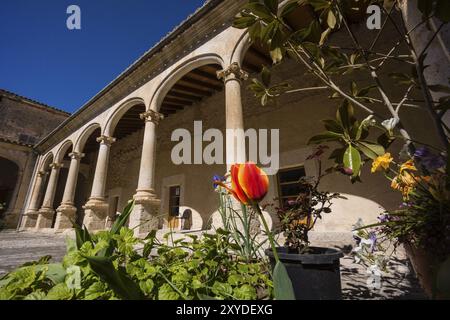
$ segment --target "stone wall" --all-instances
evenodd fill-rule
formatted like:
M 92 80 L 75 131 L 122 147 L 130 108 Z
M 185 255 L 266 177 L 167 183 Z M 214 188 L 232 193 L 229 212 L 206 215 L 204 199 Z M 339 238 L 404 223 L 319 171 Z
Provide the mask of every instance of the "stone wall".
M 12 182 L 7 186 L 1 186 L 8 189 L 9 196 L 7 197 L 6 210 L 0 217 L 5 228 L 16 228 L 21 211 L 24 205 L 25 200 L 36 159 L 36 156 L 31 147 L 58 126 L 62 121 L 68 117 L 67 113 L 57 110 L 28 99 L 0 89 L 0 158 L 11 161 L 17 166 L 18 170 L 16 181 Z M 1 169 L 6 170 L 6 168 L 0 168 L 0 180 L 2 175 Z

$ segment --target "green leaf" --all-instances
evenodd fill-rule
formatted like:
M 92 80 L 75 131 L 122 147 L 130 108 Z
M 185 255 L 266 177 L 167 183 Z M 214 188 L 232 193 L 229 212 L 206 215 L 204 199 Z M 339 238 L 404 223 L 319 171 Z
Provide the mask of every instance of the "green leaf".
M 134 201 L 129 201 L 127 205 L 124 209 L 123 212 L 118 218 L 112 226 L 110 232 L 112 234 L 117 234 L 119 233 L 121 228 L 125 225 L 129 218 L 134 208 Z
M 256 300 L 257 296 L 257 294 L 256 289 L 248 284 L 245 284 L 240 287 L 236 287 L 233 291 L 233 294 L 236 299 L 241 300 Z
M 87 300 L 95 300 L 103 297 L 106 293 L 108 289 L 107 289 L 106 285 L 102 282 L 94 282 L 93 284 L 89 286 L 90 287 L 86 289 L 84 299 Z
M 219 296 L 223 296 L 228 297 L 232 295 L 233 291 L 233 290 L 230 284 L 226 283 L 218 282 L 220 281 L 215 281 L 212 287 L 212 291 L 215 295 Z
M 330 29 L 334 29 L 336 25 L 337 21 L 336 17 L 333 11 L 331 10 L 329 10 L 327 18 L 327 23 Z
M 322 120 L 326 129 L 329 131 L 341 134 L 345 133 L 342 127 L 336 120 L 330 119 L 325 119 L 327 120 Z
M 176 293 L 173 289 L 169 284 L 165 283 L 159 288 L 158 295 L 158 299 L 161 300 L 177 300 L 181 297 L 180 296 L 177 292 Z
M 383 146 L 376 144 L 364 141 L 361 141 L 357 142 L 358 149 L 365 154 L 368 158 L 373 159 L 374 159 L 385 154 L 385 150 Z
M 143 299 L 143 295 L 138 285 L 131 279 L 128 276 L 122 269 L 116 270 L 110 258 L 104 257 L 93 257 L 83 256 L 88 260 L 89 264 L 92 269 L 102 280 L 106 282 L 117 295 L 124 299 L 131 300 L 138 300 Z
M 348 130 L 350 130 L 355 122 L 356 120 L 354 117 L 354 110 L 352 104 L 347 101 L 343 101 L 345 102 L 339 107 L 337 111 L 336 118 L 339 124 L 344 128 Z
M 273 273 L 274 295 L 277 300 L 295 300 L 295 296 L 293 288 L 292 283 L 288 275 L 286 268 L 282 262 L 278 261 L 275 266 Z
M 339 141 L 344 136 L 341 134 L 329 131 L 328 131 L 321 134 L 314 136 L 310 138 L 307 144 L 309 145 L 312 144 L 319 144 L 325 142 L 335 141 Z
M 277 14 L 278 10 L 278 0 L 264 0 L 264 3 L 269 10 L 275 15 Z
M 65 277 L 66 275 L 66 271 L 62 264 L 60 263 L 56 263 L 54 264 L 50 264 L 46 266 L 47 268 L 46 277 L 51 280 L 54 284 L 58 284 L 64 282 Z
M 233 27 L 240 29 L 244 29 L 249 27 L 255 24 L 256 22 L 256 21 L 255 17 L 252 16 L 248 17 L 244 16 L 242 17 L 236 17 L 233 22 Z
M 282 10 L 281 17 L 283 17 L 283 18 L 287 16 L 297 9 L 300 5 L 300 2 L 297 0 L 291 0 L 289 3 L 284 6 Z
M 55 286 L 51 289 L 50 290 L 45 298 L 45 300 L 69 300 L 71 299 L 73 295 L 72 293 L 66 285 L 65 283 L 60 283 Z
M 352 177 L 355 177 L 359 175 L 361 166 L 361 156 L 358 150 L 356 149 L 351 145 L 349 145 L 344 155 L 344 167 L 352 169 L 353 172 Z
M 275 18 L 268 7 L 267 8 L 264 4 L 257 2 L 252 2 L 244 6 L 244 10 L 248 10 L 252 12 L 254 14 L 268 23 L 272 22 Z
M 92 242 L 92 238 L 89 232 L 85 226 L 81 227 L 76 224 L 72 225 L 74 226 L 76 235 L 76 240 L 77 248 L 80 249 L 86 241 L 87 242 Z
M 271 73 L 270 69 L 265 66 L 264 66 L 261 73 L 262 83 L 263 83 L 265 87 L 269 87 L 271 82 Z

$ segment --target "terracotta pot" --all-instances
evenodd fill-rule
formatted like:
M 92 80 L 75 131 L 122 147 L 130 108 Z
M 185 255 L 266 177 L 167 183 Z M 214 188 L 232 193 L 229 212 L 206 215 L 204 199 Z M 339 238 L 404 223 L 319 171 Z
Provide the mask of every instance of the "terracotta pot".
M 426 294 L 430 299 L 435 299 L 440 297 L 435 291 L 436 272 L 436 268 L 438 264 L 437 259 L 430 254 L 424 249 L 415 247 L 415 246 L 408 243 L 403 243 L 404 247 L 407 254 L 411 262 L 413 268 L 416 274 L 420 284 Z

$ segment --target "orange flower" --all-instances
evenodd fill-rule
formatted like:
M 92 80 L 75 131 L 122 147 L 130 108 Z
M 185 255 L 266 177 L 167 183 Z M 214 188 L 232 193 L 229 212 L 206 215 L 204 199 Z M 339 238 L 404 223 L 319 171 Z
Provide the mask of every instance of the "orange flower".
M 263 199 L 267 193 L 269 184 L 268 176 L 265 172 L 253 163 L 249 162 L 243 164 L 234 164 L 231 168 L 231 188 L 220 182 L 215 183 L 224 187 L 239 201 L 244 204 L 257 203 Z

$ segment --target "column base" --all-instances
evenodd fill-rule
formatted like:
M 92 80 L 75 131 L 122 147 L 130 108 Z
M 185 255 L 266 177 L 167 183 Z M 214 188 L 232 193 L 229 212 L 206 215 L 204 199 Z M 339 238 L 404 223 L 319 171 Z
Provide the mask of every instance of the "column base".
M 85 212 L 83 223 L 89 231 L 104 230 L 105 228 L 105 224 L 108 211 L 108 205 L 104 199 L 95 199 L 93 198 L 88 201 L 83 208 Z
M 40 229 L 51 228 L 55 211 L 53 208 L 40 208 L 39 213 L 36 224 L 36 229 Z
M 129 224 L 129 228 L 132 229 L 134 228 L 134 233 L 136 237 L 145 237 L 150 231 L 159 229 L 159 220 L 158 216 L 161 200 L 156 197 L 156 195 L 150 192 L 145 193 L 137 191 L 139 192 L 134 196 L 135 205 L 133 211 L 130 216 Z
M 57 209 L 57 215 L 55 223 L 55 231 L 62 231 L 68 229 L 72 229 L 73 227 L 73 223 L 75 223 L 77 208 L 71 204 L 61 204 Z
M 23 230 L 28 228 L 32 228 L 36 227 L 37 222 L 39 213 L 37 210 L 30 210 L 24 215 L 21 226 L 20 225 L 20 230 Z

